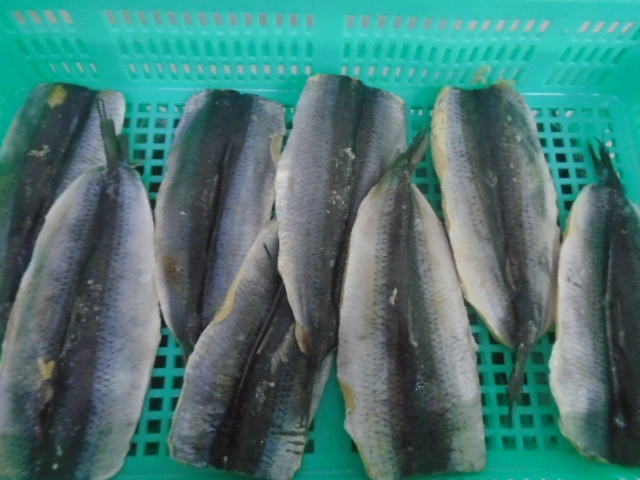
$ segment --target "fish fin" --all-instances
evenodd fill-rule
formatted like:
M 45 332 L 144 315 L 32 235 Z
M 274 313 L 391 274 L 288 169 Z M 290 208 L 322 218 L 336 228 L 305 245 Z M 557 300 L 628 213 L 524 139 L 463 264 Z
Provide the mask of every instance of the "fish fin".
M 596 169 L 596 171 L 602 183 L 608 185 L 618 188 L 622 190 L 622 184 L 613 164 L 608 148 L 603 141 L 599 139 L 595 139 L 596 147 L 591 143 L 589 143 L 588 148 Z
M 509 416 L 510 422 L 512 422 L 513 416 L 518 403 L 519 403 L 522 392 L 525 376 L 525 367 L 533 345 L 531 344 L 520 344 L 516 350 L 516 357 L 513 370 L 508 383 L 509 405 Z

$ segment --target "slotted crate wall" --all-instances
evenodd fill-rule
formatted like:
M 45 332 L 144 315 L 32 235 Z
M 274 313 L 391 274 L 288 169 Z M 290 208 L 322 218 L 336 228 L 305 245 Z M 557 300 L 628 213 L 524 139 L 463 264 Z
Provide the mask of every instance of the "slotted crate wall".
M 595 137 L 607 142 L 631 199 L 640 202 L 640 94 L 635 81 L 640 63 L 640 3 L 628 1 L 553 1 L 545 0 L 429 2 L 353 1 L 341 5 L 305 0 L 292 3 L 281 0 L 259 3 L 242 0 L 212 4 L 203 0 L 169 1 L 107 0 L 90 5 L 78 0 L 5 0 L 0 7 L 0 51 L 6 66 L 0 79 L 0 131 L 2 135 L 31 87 L 41 81 L 71 81 L 99 88 L 120 88 L 127 97 L 126 133 L 130 136 L 131 162 L 136 166 L 154 204 L 176 128 L 189 95 L 204 88 L 235 88 L 273 98 L 285 104 L 290 129 L 297 97 L 310 73 L 343 73 L 361 78 L 369 85 L 391 90 L 405 97 L 412 135 L 429 122 L 439 87 L 449 84 L 471 87 L 501 80 L 513 81 L 534 110 L 538 131 L 557 189 L 562 224 L 581 188 L 596 179 L 587 151 L 587 142 Z M 528 365 L 523 400 L 510 427 L 505 383 L 513 365 L 511 352 L 494 341 L 478 317 L 470 310 L 471 329 L 479 346 L 478 359 L 489 461 L 486 472 L 446 478 L 509 479 L 630 479 L 640 477 L 640 470 L 600 464 L 582 459 L 562 437 L 557 426 L 557 411 L 548 386 L 548 358 L 555 335 L 547 334 L 536 347 Z M 180 351 L 165 327 L 144 409 L 121 479 L 241 478 L 232 474 L 188 468 L 169 460 L 166 440 L 185 371 Z M 357 453 L 343 427 L 344 407 L 335 377 L 331 378 L 312 429 L 299 479 L 366 478 Z M 429 155 L 417 169 L 414 180 L 441 215 L 441 194 Z

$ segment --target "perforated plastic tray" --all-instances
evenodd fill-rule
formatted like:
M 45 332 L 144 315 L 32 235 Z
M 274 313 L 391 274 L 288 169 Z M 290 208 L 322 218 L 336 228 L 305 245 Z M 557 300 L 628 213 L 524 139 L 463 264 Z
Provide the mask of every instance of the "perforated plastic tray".
M 580 189 L 596 179 L 586 151 L 586 140 L 602 137 L 609 145 L 630 197 L 640 202 L 640 165 L 638 155 L 640 136 L 640 44 L 640 3 L 629 1 L 548 1 L 544 0 L 427 2 L 417 0 L 332 2 L 271 0 L 266 2 L 185 0 L 179 4 L 169 1 L 4 0 L 0 5 L 0 58 L 4 59 L 0 82 L 0 136 L 4 132 L 31 87 L 41 81 L 70 81 L 94 87 L 122 89 L 128 100 L 126 130 L 131 137 L 131 160 L 136 163 L 153 202 L 156 196 L 175 129 L 188 96 L 201 88 L 234 88 L 279 100 L 287 106 L 289 128 L 297 98 L 309 73 L 343 73 L 362 78 L 369 85 L 390 89 L 406 98 L 412 134 L 430 121 L 431 108 L 440 87 L 447 84 L 471 86 L 504 79 L 514 81 L 536 112 L 540 137 L 557 187 L 562 223 Z M 589 462 L 581 458 L 561 436 L 557 427 L 557 412 L 548 385 L 548 360 L 554 333 L 543 337 L 529 361 L 522 403 L 517 411 L 513 428 L 508 427 L 506 382 L 512 367 L 511 351 L 493 341 L 477 317 L 471 313 L 472 330 L 479 345 L 478 358 L 489 460 L 486 472 L 446 478 L 513 480 L 538 479 L 639 479 L 640 470 Z M 165 328 L 142 418 L 120 479 L 242 478 L 231 474 L 188 468 L 169 460 L 166 439 L 182 383 L 183 367 L 180 350 Z M 313 427 L 298 479 L 366 478 L 360 459 L 343 427 L 344 407 L 336 380 L 331 378 Z M 415 181 L 439 212 L 441 192 L 429 158 L 416 170 Z

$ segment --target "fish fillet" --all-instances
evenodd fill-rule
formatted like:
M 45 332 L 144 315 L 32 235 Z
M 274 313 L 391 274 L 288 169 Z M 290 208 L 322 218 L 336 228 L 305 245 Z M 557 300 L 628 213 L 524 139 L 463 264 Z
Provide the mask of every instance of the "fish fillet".
M 486 461 L 479 380 L 476 368 L 476 350 L 446 235 L 439 220 L 422 194 L 411 182 L 413 170 L 424 156 L 429 140 L 422 132 L 407 152 L 397 157 L 383 177 L 371 190 L 360 206 L 351 237 L 340 314 L 338 358 L 338 376 L 345 399 L 347 414 L 345 426 L 357 446 L 370 478 L 377 480 L 397 479 L 417 474 L 478 471 L 484 468 Z
M 245 95 L 229 90 L 213 90 L 194 95 L 187 104 L 184 115 L 177 130 L 168 163 L 168 169 L 158 194 L 156 212 L 156 227 L 157 284 L 164 318 L 188 358 L 200 334 L 209 323 L 220 306 L 244 258 L 264 223 L 271 218 L 275 194 L 274 187 L 275 167 L 285 129 L 284 109 L 281 104 L 253 95 Z
M 559 246 L 558 211 L 554 186 L 538 138 L 535 120 L 523 97 L 507 84 L 498 84 L 481 90 L 468 90 L 446 87 L 439 94 L 432 120 L 432 149 L 435 166 L 441 185 L 446 226 L 463 292 L 498 341 L 516 350 L 516 360 L 509 384 L 510 407 L 513 411 L 521 393 L 527 359 L 532 348 L 552 322 L 555 305 L 555 284 Z
M 295 323 L 276 265 L 278 250 L 277 222 L 273 219 L 262 230 L 248 254 L 221 308 L 199 339 L 187 364 L 184 387 L 175 414 L 169 440 L 172 458 L 201 468 L 209 465 L 269 479 L 290 479 L 299 467 L 305 447 L 308 427 L 318 403 L 317 393 L 322 391 L 328 375 L 331 361 L 326 362 L 316 376 L 308 357 L 300 351 L 295 338 Z
M 0 477 L 4 479 L 105 479 L 114 476 L 123 464 L 142 409 L 160 338 L 160 313 L 154 286 L 153 219 L 145 190 L 137 173 L 127 166 L 94 167 L 75 180 L 52 206 L 36 243 L 32 260 L 21 284 L 11 316 L 0 363 Z
M 10 311 L 22 277 L 27 267 L 45 216 L 54 200 L 61 174 L 65 171 L 65 159 L 69 145 L 82 125 L 96 93 L 87 88 L 69 84 L 50 83 L 39 85 L 32 91 L 14 120 L 0 150 L 0 167 L 2 174 L 0 181 L 0 264 L 2 268 L 0 275 L 0 341 L 4 335 Z
M 582 190 L 572 208 L 559 260 L 557 335 L 550 362 L 550 384 L 560 412 L 560 429 L 584 456 L 617 463 L 640 466 L 640 318 L 640 209 L 625 197 L 623 188 L 613 168 L 608 152 L 603 146 L 595 158 L 602 180 L 599 184 L 589 185 Z
M 405 104 L 400 98 L 387 92 L 367 87 L 359 81 L 345 76 L 317 75 L 309 79 L 298 103 L 292 132 L 278 166 L 276 177 L 276 212 L 280 227 L 281 252 L 278 263 L 296 320 L 300 326 L 296 332 L 300 347 L 318 364 L 334 349 L 336 342 L 339 296 L 341 290 L 347 240 L 360 202 L 382 174 L 393 154 L 406 148 L 406 121 Z

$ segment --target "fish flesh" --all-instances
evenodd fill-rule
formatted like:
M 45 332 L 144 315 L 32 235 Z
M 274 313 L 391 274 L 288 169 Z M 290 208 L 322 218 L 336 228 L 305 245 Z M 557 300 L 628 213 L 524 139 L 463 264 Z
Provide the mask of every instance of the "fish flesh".
M 215 319 L 202 333 L 186 366 L 184 387 L 176 409 L 169 439 L 171 455 L 174 459 L 198 467 L 212 466 L 269 479 L 290 479 L 299 467 L 306 443 L 308 427 L 319 401 L 319 395 L 328 377 L 331 361 L 326 362 L 317 375 L 308 357 L 300 351 L 295 336 L 295 323 L 277 267 L 278 245 L 278 223 L 273 219 L 262 230 L 247 255 Z
M 123 464 L 142 409 L 160 338 L 161 319 L 154 285 L 153 220 L 147 194 L 136 171 L 110 156 L 109 166 L 95 167 L 77 178 L 56 201 L 47 215 L 13 307 L 0 361 L 0 478 L 13 480 L 32 479 L 105 479 L 114 476 Z M 115 125 L 110 123 L 108 143 L 115 144 Z
M 106 163 L 97 113 L 96 98 L 105 105 L 105 110 L 112 115 L 117 131 L 121 130 L 124 119 L 125 103 L 122 94 L 113 91 L 97 92 L 75 84 L 39 84 L 30 94 L 23 107 L 14 120 L 0 152 L 0 166 L 2 170 L 0 181 L 0 263 L 3 267 L 0 277 L 0 341 L 4 334 L 10 311 L 22 277 L 29 263 L 35 242 L 47 212 L 54 201 L 74 179 L 94 165 Z
M 486 460 L 480 388 L 476 364 L 476 349 L 445 231 L 425 197 L 411 181 L 413 170 L 424 157 L 429 138 L 423 130 L 406 153 L 397 156 L 381 180 L 373 187 L 360 206 L 351 236 L 340 313 L 338 360 L 338 376 L 345 399 L 347 413 L 345 427 L 355 442 L 370 477 L 375 480 L 398 479 L 414 475 L 443 472 L 466 472 L 483 470 Z
M 159 190 L 156 208 L 156 226 L 157 286 L 165 321 L 180 344 L 186 357 L 190 355 L 196 342 L 219 308 L 244 258 L 265 222 L 271 218 L 275 194 L 274 187 L 275 170 L 285 132 L 285 119 L 283 105 L 255 95 L 243 95 L 233 90 L 210 90 L 191 96 L 177 130 L 168 163 L 168 170 Z
M 315 75 L 308 80 L 297 106 L 293 129 L 279 163 L 276 176 L 276 213 L 280 226 L 280 254 L 278 264 L 298 327 L 296 331 L 300 347 L 318 365 L 336 346 L 338 311 L 347 242 L 359 204 L 384 171 L 393 154 L 406 149 L 406 108 L 402 99 L 390 93 L 367 87 L 359 80 L 337 75 Z
M 440 92 L 432 117 L 432 148 L 435 167 L 441 185 L 445 221 L 463 293 L 498 341 L 514 349 L 516 356 L 508 388 L 511 412 L 515 408 L 521 394 L 527 360 L 533 346 L 552 324 L 555 307 L 555 289 L 559 240 L 557 197 L 551 176 L 542 151 L 534 118 L 524 98 L 505 82 L 484 89 L 469 90 L 447 87 Z
M 559 260 L 557 334 L 550 362 L 550 386 L 560 411 L 560 429 L 582 454 L 588 457 L 621 464 L 640 466 L 640 325 L 640 208 L 627 199 L 606 147 L 601 144 L 598 152 L 591 150 L 601 178 L 601 182 L 583 188 L 572 208 Z

